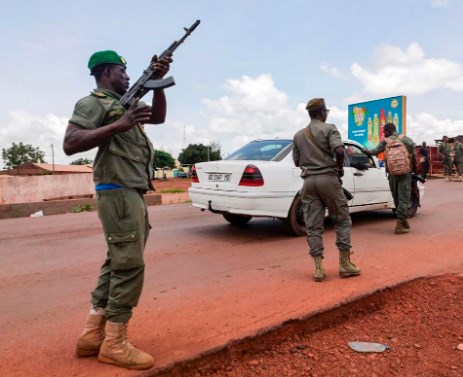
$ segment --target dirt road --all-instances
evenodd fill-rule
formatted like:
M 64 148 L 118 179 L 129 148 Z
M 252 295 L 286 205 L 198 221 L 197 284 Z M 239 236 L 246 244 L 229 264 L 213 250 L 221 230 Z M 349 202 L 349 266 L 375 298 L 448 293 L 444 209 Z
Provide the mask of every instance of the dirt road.
M 393 235 L 394 220 L 390 211 L 353 215 L 353 259 L 362 269 L 362 275 L 354 279 L 340 279 L 337 275 L 337 254 L 334 249 L 334 231 L 329 227 L 325 235 L 327 281 L 315 284 L 311 279 L 312 268 L 304 238 L 287 237 L 278 221 L 254 219 L 242 229 L 231 227 L 218 215 L 203 213 L 187 204 L 156 206 L 149 209 L 153 230 L 146 251 L 146 281 L 140 305 L 136 310 L 128 332 L 134 343 L 155 356 L 156 367 L 161 368 L 225 344 L 231 340 L 253 335 L 290 319 L 302 318 L 337 306 L 385 287 L 422 276 L 463 271 L 463 262 L 461 225 L 463 218 L 463 184 L 431 181 L 426 184 L 426 195 L 417 217 L 411 220 L 412 232 L 407 235 Z M 0 289 L 1 293 L 0 330 L 1 337 L 0 376 L 137 376 L 141 373 L 100 364 L 94 359 L 76 359 L 72 353 L 89 306 L 89 296 L 105 254 L 105 247 L 96 212 L 5 220 L 0 221 Z

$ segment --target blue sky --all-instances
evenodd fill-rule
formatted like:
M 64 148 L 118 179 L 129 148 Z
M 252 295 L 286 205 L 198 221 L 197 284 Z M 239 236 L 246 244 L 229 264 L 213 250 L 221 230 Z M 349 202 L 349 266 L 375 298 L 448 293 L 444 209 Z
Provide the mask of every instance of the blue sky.
M 407 134 L 417 142 L 426 141 L 431 145 L 444 134 L 451 136 L 463 134 L 463 22 L 463 0 L 326 0 L 322 1 L 302 0 L 233 0 L 106 1 L 2 0 L 0 10 L 2 61 L 0 74 L 4 89 L 0 107 L 0 148 L 9 148 L 14 141 L 31 144 L 45 152 L 47 162 L 52 163 L 52 144 L 56 163 L 68 163 L 80 157 L 94 158 L 95 150 L 68 157 L 62 151 L 62 139 L 75 102 L 94 88 L 94 81 L 87 68 L 88 57 L 97 50 L 114 49 L 126 58 L 132 84 L 140 75 L 154 53 L 160 53 L 183 34 L 183 29 L 199 18 L 202 23 L 176 52 L 171 70 L 177 85 L 166 90 L 168 99 L 168 116 L 165 124 L 145 128 L 156 147 L 175 156 L 190 143 L 219 143 L 224 157 L 253 138 L 290 137 L 309 121 L 304 106 L 311 97 L 324 97 L 331 111 L 328 121 L 337 125 L 343 136 L 347 138 L 347 105 L 352 103 L 399 95 L 407 96 Z M 150 93 L 144 99 L 150 101 Z

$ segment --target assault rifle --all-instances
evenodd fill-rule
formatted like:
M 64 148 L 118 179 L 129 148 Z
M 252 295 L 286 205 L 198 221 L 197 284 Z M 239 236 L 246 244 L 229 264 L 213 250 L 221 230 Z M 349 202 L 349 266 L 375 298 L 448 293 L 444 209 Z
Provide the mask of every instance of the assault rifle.
M 417 181 L 423 183 L 423 185 L 426 181 L 425 179 L 418 175 L 414 173 L 412 173 L 412 179 L 413 181 Z
M 121 97 L 120 101 L 124 107 L 128 108 L 134 103 L 143 97 L 148 91 L 156 89 L 163 89 L 175 85 L 174 79 L 172 76 L 162 79 L 156 79 L 155 77 L 157 73 L 151 66 L 151 64 L 144 70 L 142 75 L 130 89 Z M 199 19 L 189 28 L 184 28 L 186 34 L 179 40 L 174 42 L 157 58 L 160 59 L 173 54 L 173 53 L 197 27 L 200 23 Z
M 343 192 L 345 196 L 348 201 L 352 200 L 354 197 L 351 192 L 346 189 L 347 188 L 342 187 Z M 339 180 L 342 186 L 343 183 L 341 178 L 339 178 Z

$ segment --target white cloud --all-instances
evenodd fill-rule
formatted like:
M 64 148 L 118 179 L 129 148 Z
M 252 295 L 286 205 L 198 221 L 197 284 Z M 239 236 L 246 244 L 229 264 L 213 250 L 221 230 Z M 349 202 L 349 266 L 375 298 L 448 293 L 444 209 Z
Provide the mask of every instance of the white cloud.
M 245 76 L 238 80 L 228 80 L 224 87 L 227 94 L 217 99 L 206 99 L 202 101 L 206 108 L 202 113 L 208 125 L 203 128 L 192 126 L 188 133 L 188 143 L 200 143 L 207 144 L 211 142 L 218 142 L 222 147 L 222 155 L 225 156 L 254 139 L 278 137 L 283 138 L 292 138 L 295 132 L 306 125 L 310 120 L 305 109 L 306 103 L 298 104 L 294 107 L 290 105 L 287 94 L 282 92 L 277 89 L 271 75 L 263 74 L 253 78 Z M 330 106 L 329 122 L 336 124 L 343 136 L 347 138 L 347 110 L 342 110 L 336 106 Z
M 326 73 L 334 77 L 342 77 L 342 75 L 339 69 L 328 64 L 325 63 L 320 66 L 320 68 L 321 70 Z
M 287 94 L 278 90 L 275 86 L 272 76 L 267 74 L 263 74 L 253 78 L 245 76 L 238 80 L 227 80 L 225 87 L 226 95 L 216 100 L 206 99 L 202 101 L 206 108 L 204 114 L 207 121 L 208 136 L 209 140 L 217 140 L 222 146 L 225 154 L 233 151 L 247 142 L 259 138 L 274 137 L 289 138 L 308 121 L 307 113 L 300 107 L 292 108 L 289 103 Z
M 417 144 L 421 144 L 422 141 L 426 141 L 428 145 L 435 145 L 435 140 L 440 140 L 445 135 L 452 137 L 463 134 L 463 119 L 458 120 L 446 119 L 438 119 L 433 115 L 425 112 L 421 112 L 413 116 L 409 115 L 407 117 L 407 135 L 411 137 L 415 142 Z
M 287 96 L 276 89 L 272 77 L 268 75 L 261 75 L 254 79 L 245 76 L 240 80 L 233 80 L 233 85 L 226 85 L 227 95 L 215 100 L 207 99 L 203 101 L 207 108 L 205 115 L 208 120 L 208 125 L 202 132 L 197 134 L 199 139 L 215 141 L 232 148 L 222 149 L 231 152 L 235 149 L 256 138 L 275 137 L 292 137 L 295 132 L 306 125 L 309 120 L 304 104 L 300 103 L 294 109 L 290 106 Z M 421 112 L 414 115 L 407 115 L 407 134 L 418 144 L 425 140 L 429 145 L 434 145 L 434 140 L 439 139 L 445 134 L 453 136 L 463 133 L 463 120 L 453 119 L 440 119 L 429 113 Z M 333 123 L 337 126 L 343 138 L 347 138 L 348 130 L 348 113 L 344 106 L 329 105 L 330 110 L 328 122 Z M 260 101 L 255 110 L 247 100 L 252 96 L 247 92 L 250 87 L 253 96 L 260 96 Z M 420 55 L 418 50 L 410 54 L 419 60 Z
M 435 7 L 444 7 L 448 5 L 450 1 L 451 0 L 431 0 L 432 5 Z
M 235 106 L 238 105 L 243 111 L 250 112 L 254 112 L 271 113 L 275 111 L 275 107 L 284 107 L 288 99 L 286 94 L 281 92 L 276 89 L 271 75 L 267 74 L 263 74 L 254 79 L 245 75 L 241 80 L 233 79 L 227 80 L 225 87 L 225 91 L 230 93 L 230 96 L 225 96 L 215 101 L 211 101 L 207 99 L 203 100 L 203 103 L 210 108 L 214 108 L 229 114 L 236 110 Z
M 29 144 L 38 148 L 45 153 L 45 161 L 49 163 L 53 163 L 53 153 L 54 155 L 54 162 L 66 164 L 80 157 L 87 157 L 93 159 L 94 152 L 87 155 L 81 154 L 77 157 L 67 157 L 62 150 L 62 145 L 64 133 L 67 125 L 68 119 L 51 114 L 44 116 L 33 115 L 26 111 L 22 110 L 10 111 L 7 118 L 0 123 L 0 132 L 1 148 L 6 149 L 10 148 L 13 142 L 18 143 Z
M 332 123 L 336 125 L 343 139 L 347 139 L 348 131 L 348 112 L 346 108 L 346 110 L 342 110 L 335 106 L 329 106 L 330 110 L 329 115 L 327 121 L 328 123 Z
M 405 95 L 421 95 L 440 88 L 445 88 L 460 92 L 463 92 L 463 68 L 461 64 L 455 63 L 447 59 L 426 58 L 425 54 L 418 43 L 413 43 L 403 52 L 398 46 L 384 45 L 376 50 L 374 58 L 374 68 L 370 70 L 357 63 L 351 65 L 351 74 L 363 84 L 363 92 L 376 96 L 383 97 L 396 95 L 399 93 Z
M 240 79 L 228 80 L 225 85 L 225 95 L 216 99 L 203 99 L 204 108 L 201 113 L 205 122 L 188 123 L 168 118 L 167 124 L 155 126 L 146 125 L 145 129 L 156 148 L 171 153 L 175 159 L 181 150 L 189 144 L 209 144 L 213 142 L 220 143 L 223 157 L 254 139 L 278 137 L 291 139 L 295 132 L 306 125 L 310 121 L 304 103 L 291 105 L 287 94 L 277 89 L 271 75 L 260 75 L 254 78 L 245 76 Z M 94 158 L 96 150 L 68 157 L 62 152 L 62 142 L 68 119 L 51 114 L 44 116 L 38 116 L 22 110 L 10 112 L 5 120 L 0 120 L 0 132 L 1 148 L 9 148 L 13 142 L 21 142 L 38 147 L 46 153 L 46 160 L 51 163 L 51 145 L 54 144 L 55 163 L 68 163 L 80 157 Z M 424 140 L 430 145 L 434 145 L 434 140 L 439 139 L 445 134 L 453 136 L 463 133 L 463 119 L 440 119 L 426 111 L 407 115 L 407 133 L 417 144 Z M 328 121 L 337 126 L 343 138 L 347 138 L 347 107 L 343 104 L 329 104 L 330 111 Z

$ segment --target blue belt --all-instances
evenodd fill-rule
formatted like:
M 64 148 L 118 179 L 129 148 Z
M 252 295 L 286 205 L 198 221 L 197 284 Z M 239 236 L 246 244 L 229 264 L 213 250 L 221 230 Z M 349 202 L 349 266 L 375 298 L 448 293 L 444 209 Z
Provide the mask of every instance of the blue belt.
M 99 184 L 95 186 L 96 191 L 105 190 L 111 190 L 124 188 L 125 187 L 115 184 Z

